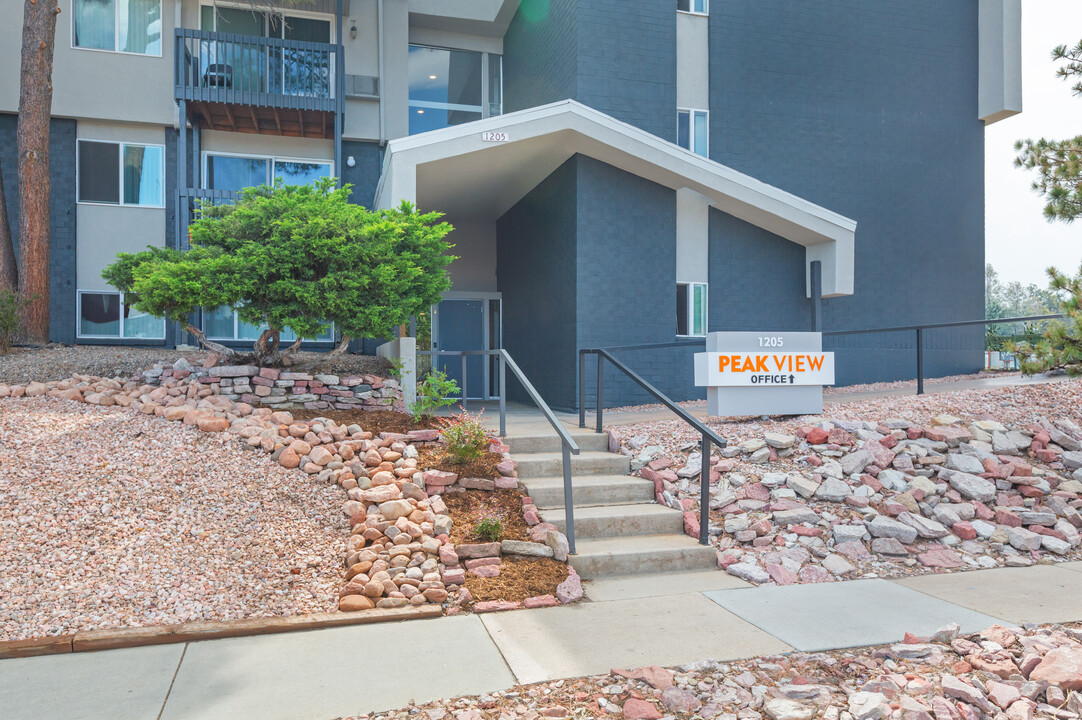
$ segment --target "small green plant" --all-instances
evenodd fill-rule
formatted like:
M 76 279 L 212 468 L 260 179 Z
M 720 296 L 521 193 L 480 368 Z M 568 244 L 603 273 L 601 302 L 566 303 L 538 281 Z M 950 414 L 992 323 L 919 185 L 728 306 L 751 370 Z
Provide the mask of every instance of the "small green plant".
M 452 464 L 463 465 L 482 457 L 488 445 L 488 438 L 487 433 L 483 427 L 481 414 L 472 415 L 464 410 L 460 414 L 454 415 L 449 418 L 440 418 L 441 437 Z
M 396 380 L 401 381 L 404 370 L 404 361 L 402 358 L 395 357 L 391 358 L 384 358 L 389 367 L 387 370 L 389 376 Z
M 21 316 L 23 311 L 29 302 L 18 293 L 9 289 L 0 289 L 0 356 L 8 353 L 15 338 L 21 330 L 22 326 Z
M 475 525 L 474 530 L 475 535 L 488 542 L 495 542 L 500 540 L 502 536 L 502 523 L 499 519 L 484 517 Z
M 417 387 L 417 397 L 415 402 L 408 404 L 407 409 L 412 418 L 417 423 L 432 415 L 439 408 L 451 406 L 455 401 L 448 396 L 458 395 L 460 391 L 456 382 L 447 378 L 445 373 L 441 371 L 432 371 Z

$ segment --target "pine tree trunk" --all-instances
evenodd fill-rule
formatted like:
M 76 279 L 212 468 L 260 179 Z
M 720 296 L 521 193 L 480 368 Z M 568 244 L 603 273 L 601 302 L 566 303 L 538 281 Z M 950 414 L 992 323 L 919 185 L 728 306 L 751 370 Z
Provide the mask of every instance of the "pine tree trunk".
M 20 291 L 29 302 L 24 313 L 24 330 L 30 340 L 48 342 L 50 314 L 50 194 L 49 138 L 52 92 L 51 80 L 58 0 L 25 0 L 24 7 L 17 142 L 20 211 L 19 218 L 19 268 Z
M 18 287 L 18 277 L 16 259 L 7 208 L 7 201 L 3 183 L 2 168 L 0 166 L 0 290 L 5 289 L 16 291 Z
M 239 355 L 230 348 L 221 344 L 213 342 L 207 339 L 203 331 L 188 323 L 184 329 L 195 337 L 201 348 L 208 350 L 217 354 L 224 359 L 228 359 L 235 362 Z

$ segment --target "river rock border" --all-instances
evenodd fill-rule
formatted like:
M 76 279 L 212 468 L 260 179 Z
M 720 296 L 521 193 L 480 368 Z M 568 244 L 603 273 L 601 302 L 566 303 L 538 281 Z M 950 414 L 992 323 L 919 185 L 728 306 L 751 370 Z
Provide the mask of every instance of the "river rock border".
M 170 387 L 182 383 L 198 382 L 209 387 L 214 394 L 251 405 L 281 409 L 392 410 L 401 412 L 405 410 L 402 389 L 396 380 L 369 374 L 346 376 L 330 374 L 313 374 L 252 366 L 229 366 L 195 367 L 183 358 L 173 363 L 158 363 L 141 374 L 144 382 L 149 385 Z

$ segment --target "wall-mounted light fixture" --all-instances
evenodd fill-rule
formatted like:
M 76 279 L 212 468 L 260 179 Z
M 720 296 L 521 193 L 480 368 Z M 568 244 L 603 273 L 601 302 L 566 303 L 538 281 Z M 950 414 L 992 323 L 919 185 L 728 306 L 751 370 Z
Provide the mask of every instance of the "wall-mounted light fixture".
M 358 29 L 355 21 L 352 21 L 352 25 L 350 29 L 350 37 L 355 40 L 357 36 Z
M 347 166 L 352 168 L 356 165 L 356 161 L 354 156 L 350 155 L 349 157 L 348 155 L 346 162 Z

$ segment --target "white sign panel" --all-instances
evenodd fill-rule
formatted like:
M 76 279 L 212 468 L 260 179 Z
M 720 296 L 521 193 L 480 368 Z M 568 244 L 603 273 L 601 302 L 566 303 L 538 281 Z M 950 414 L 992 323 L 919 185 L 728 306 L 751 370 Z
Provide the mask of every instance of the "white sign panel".
M 822 413 L 822 386 L 835 383 L 834 353 L 822 352 L 822 337 L 820 333 L 798 332 L 719 332 L 707 334 L 705 352 L 695 355 L 695 384 L 707 387 L 707 411 L 713 416 L 797 415 Z
M 483 142 L 509 142 L 510 140 L 509 134 L 506 132 L 484 131 L 481 138 Z
M 834 353 L 814 353 L 757 352 L 753 353 L 701 353 L 695 355 L 695 383 L 700 386 L 717 387 L 783 386 L 815 386 L 832 385 L 834 381 Z

